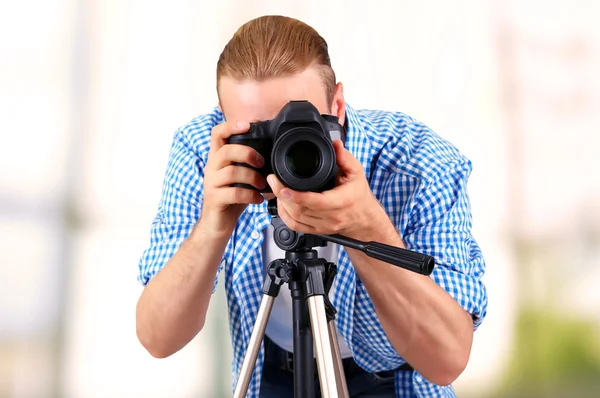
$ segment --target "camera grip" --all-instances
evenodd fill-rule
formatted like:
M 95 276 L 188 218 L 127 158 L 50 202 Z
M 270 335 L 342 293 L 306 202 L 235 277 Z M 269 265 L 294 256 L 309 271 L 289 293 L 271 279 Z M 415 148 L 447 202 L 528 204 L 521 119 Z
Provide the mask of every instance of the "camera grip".
M 265 189 L 261 190 L 260 190 L 253 186 L 248 184 L 239 183 L 235 183 L 230 185 L 233 187 L 235 187 L 249 189 L 256 191 L 260 193 L 272 193 L 272 191 L 268 185 Z
M 262 190 L 260 190 L 253 186 L 249 184 L 239 183 L 238 183 L 231 184 L 231 187 L 235 187 L 254 190 L 260 193 L 272 193 L 272 192 L 269 186 Z M 245 163 L 233 162 L 233 165 L 247 167 L 253 169 L 257 171 L 266 178 L 262 169 L 258 169 L 249 165 Z
M 249 184 L 237 183 L 231 184 L 232 187 L 237 187 L 241 188 L 250 189 L 258 191 L 258 189 L 253 186 Z

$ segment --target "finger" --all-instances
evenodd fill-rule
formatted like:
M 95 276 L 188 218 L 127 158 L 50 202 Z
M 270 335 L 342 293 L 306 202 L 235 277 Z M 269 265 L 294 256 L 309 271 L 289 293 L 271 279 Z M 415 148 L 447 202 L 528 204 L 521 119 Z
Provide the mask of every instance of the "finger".
M 267 176 L 267 181 L 274 195 L 277 196 L 282 189 L 285 188 L 284 186 L 274 174 L 271 174 Z
M 227 205 L 234 204 L 261 204 L 264 200 L 261 194 L 257 191 L 252 189 L 235 187 L 228 187 L 224 188 L 216 189 L 217 202 Z
M 284 188 L 280 190 L 279 195 L 282 199 L 308 209 L 316 213 L 321 212 L 339 210 L 349 206 L 348 200 L 351 196 L 350 188 L 347 184 L 346 186 L 340 186 L 324 192 L 309 192 L 311 191 L 301 192 L 295 191 L 288 188 Z
M 304 208 L 282 200 L 278 200 L 278 213 L 285 215 L 285 219 L 300 232 L 319 234 L 330 234 L 337 233 L 342 227 L 342 219 L 339 211 L 319 212 Z
M 284 203 L 277 199 L 277 211 L 278 215 L 285 225 L 290 229 L 297 232 L 308 233 L 316 233 L 316 229 L 310 225 L 302 223 L 296 220 L 292 217 L 290 215 L 287 211 Z
M 216 187 L 223 187 L 238 183 L 248 184 L 253 186 L 259 190 L 266 188 L 267 184 L 265 178 L 257 171 L 248 167 L 242 166 L 229 165 L 219 170 L 215 173 L 212 185 Z
M 220 148 L 226 144 L 228 138 L 229 138 L 233 135 L 245 133 L 249 130 L 249 123 L 245 121 L 226 121 L 226 122 L 219 124 L 212 129 L 211 134 L 211 138 L 209 154 L 217 152 Z
M 300 205 L 288 201 L 282 200 L 281 202 L 285 210 L 290 217 L 294 220 L 303 224 L 309 225 L 315 228 L 323 223 L 323 219 L 322 215 L 318 212 L 313 211 Z
M 301 206 L 296 205 L 292 204 L 292 205 L 287 207 L 286 209 L 291 216 L 295 219 L 302 222 L 313 226 L 322 225 L 327 223 L 331 220 L 336 218 L 335 215 L 342 209 L 320 210 L 315 210 Z
M 279 181 L 275 175 L 272 174 L 267 177 L 267 181 L 272 190 L 274 195 L 286 202 L 293 203 L 316 212 L 341 209 L 347 205 L 347 201 L 345 200 L 343 195 L 347 195 L 347 192 L 341 192 L 342 196 L 333 193 L 339 191 L 339 188 L 321 193 L 317 192 L 299 192 L 286 187 Z
M 300 203 L 293 200 L 298 197 L 300 193 L 284 186 L 280 181 L 274 174 L 270 174 L 267 178 L 267 181 L 274 195 L 283 200 L 290 203 L 296 203 L 304 206 L 304 203 Z
M 249 146 L 238 144 L 228 144 L 221 147 L 219 151 L 215 155 L 213 159 L 213 165 L 217 170 L 225 167 L 233 163 L 244 163 L 257 168 L 260 168 L 264 166 L 264 159 L 256 150 Z

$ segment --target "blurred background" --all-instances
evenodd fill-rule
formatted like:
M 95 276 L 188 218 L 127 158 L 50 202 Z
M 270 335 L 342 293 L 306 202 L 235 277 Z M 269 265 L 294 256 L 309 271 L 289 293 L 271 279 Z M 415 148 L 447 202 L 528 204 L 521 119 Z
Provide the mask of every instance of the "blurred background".
M 168 359 L 154 359 L 140 346 L 135 334 L 135 304 L 143 287 L 137 282 L 138 260 L 149 241 L 149 228 L 157 207 L 171 141 L 176 128 L 216 105 L 215 68 L 219 53 L 239 25 L 261 14 L 281 14 L 301 19 L 316 28 L 328 41 L 335 70 L 351 106 L 402 111 L 421 121 L 454 144 L 473 161 L 474 169 L 469 185 L 474 215 L 474 231 L 487 259 L 488 317 L 476 333 L 470 364 L 454 385 L 460 397 L 600 397 L 600 76 L 600 3 L 592 0 L 552 1 L 529 0 L 397 1 L 346 2 L 340 1 L 139 1 L 24 0 L 0 4 L 0 397 L 230 397 L 230 345 L 222 283 L 211 303 L 207 327 L 192 343 Z

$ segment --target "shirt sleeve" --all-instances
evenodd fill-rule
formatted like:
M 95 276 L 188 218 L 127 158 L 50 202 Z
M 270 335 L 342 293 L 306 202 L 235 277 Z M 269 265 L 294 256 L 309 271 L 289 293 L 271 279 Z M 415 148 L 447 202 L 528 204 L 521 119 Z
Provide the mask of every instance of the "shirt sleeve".
M 472 234 L 472 216 L 467 187 L 467 182 L 472 169 L 471 162 L 464 157 L 446 166 L 444 171 L 424 185 L 418 192 L 403 238 L 408 249 L 420 252 L 434 257 L 435 265 L 431 278 L 445 290 L 472 316 L 475 330 L 482 323 L 487 311 L 487 291 L 481 279 L 484 274 L 486 266 L 481 249 Z
M 182 130 L 178 130 L 175 134 L 170 151 L 168 162 L 157 213 L 151 225 L 149 246 L 143 251 L 139 264 L 139 270 L 138 281 L 145 286 L 164 266 L 170 259 L 189 235 L 197 222 L 201 213 L 203 194 L 203 177 L 204 163 L 202 158 L 193 151 Z M 218 271 L 213 288 L 213 293 L 216 288 L 218 276 Z

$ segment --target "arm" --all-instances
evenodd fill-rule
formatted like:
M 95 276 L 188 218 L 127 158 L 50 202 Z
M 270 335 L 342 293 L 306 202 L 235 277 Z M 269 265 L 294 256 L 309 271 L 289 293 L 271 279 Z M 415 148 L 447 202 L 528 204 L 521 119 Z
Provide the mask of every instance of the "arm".
M 468 362 L 474 331 L 472 319 L 456 300 L 430 278 L 371 258 L 359 251 L 347 249 L 349 257 L 368 293 L 383 328 L 390 342 L 398 354 L 426 379 L 438 385 L 449 385 L 462 373 Z M 354 237 L 361 240 L 374 240 L 405 249 L 404 243 L 397 233 L 387 216 L 381 215 L 373 225 L 379 226 L 372 231 L 366 230 Z
M 158 358 L 164 358 L 178 351 L 190 342 L 202 329 L 218 269 L 228 240 L 227 236 L 213 235 L 203 227 L 201 221 L 165 266 L 145 287 L 138 301 L 136 311 L 136 328 L 138 339 L 151 355 Z
M 479 324 L 484 314 L 485 292 L 478 279 L 483 272 L 483 263 L 477 247 L 471 237 L 470 211 L 465 186 L 469 170 L 466 162 L 422 189 L 413 208 L 411 218 L 404 237 L 409 249 L 432 255 L 437 263 L 431 278 L 411 272 L 371 258 L 360 252 L 348 249 L 349 257 L 377 313 L 380 323 L 395 351 L 428 380 L 439 385 L 451 384 L 464 369 L 469 358 L 474 328 L 472 314 Z M 322 193 L 293 192 L 285 188 L 274 178 L 272 186 L 280 201 L 279 215 L 289 228 L 306 233 L 337 233 L 364 241 L 374 240 L 399 247 L 406 247 L 397 232 L 395 224 L 400 225 L 401 204 L 396 194 L 403 191 L 399 177 L 387 184 L 383 196 L 389 199 L 388 208 L 392 208 L 394 223 L 371 192 L 359 162 L 340 145 L 336 144 L 336 153 L 343 175 L 338 186 L 330 191 Z
M 151 355 L 162 358 L 173 354 L 189 343 L 202 329 L 212 292 L 216 286 L 216 278 L 226 246 L 240 215 L 249 203 L 260 203 L 264 200 L 258 192 L 248 189 L 230 187 L 235 182 L 250 184 L 262 188 L 264 181 L 257 172 L 247 167 L 233 166 L 233 162 L 257 165 L 257 153 L 249 147 L 224 144 L 231 134 L 240 133 L 247 129 L 247 123 L 236 126 L 225 123 L 213 128 L 207 166 L 191 149 L 182 133 L 178 131 L 172 148 L 158 216 L 153 226 L 151 247 L 145 252 L 140 265 L 142 282 L 146 285 L 138 301 L 136 312 L 136 327 L 138 339 Z

